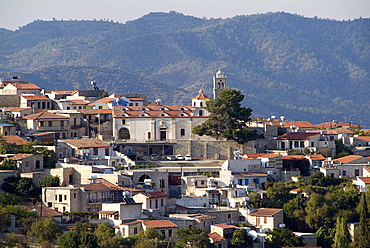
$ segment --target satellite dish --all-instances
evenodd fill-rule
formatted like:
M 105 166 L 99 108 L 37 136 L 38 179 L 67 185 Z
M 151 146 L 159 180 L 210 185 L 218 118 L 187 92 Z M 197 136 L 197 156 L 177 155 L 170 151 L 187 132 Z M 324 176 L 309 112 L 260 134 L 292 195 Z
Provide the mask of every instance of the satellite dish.
M 254 242 L 256 240 L 258 235 L 256 231 L 254 230 L 252 230 L 248 232 L 248 235 L 252 237 L 253 239 Z

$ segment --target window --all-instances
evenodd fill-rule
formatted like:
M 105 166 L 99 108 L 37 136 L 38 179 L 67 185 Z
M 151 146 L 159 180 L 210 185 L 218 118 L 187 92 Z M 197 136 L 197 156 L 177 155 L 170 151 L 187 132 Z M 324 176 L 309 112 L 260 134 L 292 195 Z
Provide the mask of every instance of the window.
M 109 148 L 105 148 L 105 156 L 109 156 Z
M 164 201 L 165 200 L 161 199 L 161 206 L 164 206 Z
M 281 148 L 284 149 L 285 149 L 285 142 L 281 142 Z
M 35 161 L 36 163 L 35 167 L 36 165 L 36 169 L 40 169 L 40 161 L 38 160 Z
M 311 142 L 311 147 L 314 147 L 314 142 Z
M 39 122 L 39 127 L 43 127 L 44 126 L 44 122 L 42 121 Z
M 160 230 L 160 231 L 164 236 L 165 234 L 165 230 Z
M 101 109 L 104 107 L 100 106 L 97 108 Z
M 55 200 L 59 199 L 58 198 L 57 194 L 56 196 L 55 194 Z
M 264 216 L 264 224 L 267 224 L 267 218 L 268 217 Z
M 121 121 L 121 124 L 124 124 L 122 125 L 126 124 L 125 120 L 123 118 Z
M 52 121 L 48 121 L 48 127 L 52 127 Z
M 168 230 L 168 237 L 172 237 L 172 230 Z
M 203 111 L 201 109 L 199 112 L 199 116 L 203 116 Z
M 77 197 L 76 193 L 73 193 L 74 200 L 75 198 L 76 200 L 76 195 Z
M 200 102 L 200 107 L 203 107 L 203 102 Z
M 185 129 L 183 128 L 181 129 L 180 130 L 180 136 L 185 136 Z
M 294 147 L 297 147 L 295 148 L 299 147 L 299 141 L 294 141 Z
M 64 121 L 60 121 L 60 125 L 63 129 L 64 125 Z
M 300 141 L 300 147 L 303 148 L 304 148 L 304 141 Z
M 137 227 L 134 227 L 134 234 L 137 234 L 138 232 Z
M 344 176 L 346 176 L 346 171 L 343 171 L 342 174 Z
M 228 214 L 228 219 L 232 218 L 231 217 L 231 214 Z
M 147 137 L 148 135 L 148 140 L 152 139 L 151 138 L 151 132 L 148 132 Z
M 63 196 L 64 195 L 59 195 L 59 200 L 57 201 L 62 202 Z
M 359 170 L 357 168 L 355 171 L 355 176 L 359 176 Z
M 98 155 L 98 148 L 93 148 L 93 155 Z

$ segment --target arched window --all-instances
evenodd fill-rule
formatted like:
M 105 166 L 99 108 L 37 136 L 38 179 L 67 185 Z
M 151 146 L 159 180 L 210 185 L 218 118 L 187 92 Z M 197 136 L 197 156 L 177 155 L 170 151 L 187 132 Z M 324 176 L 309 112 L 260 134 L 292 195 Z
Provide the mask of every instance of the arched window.
M 199 110 L 199 116 L 203 116 L 203 110 Z
M 118 133 L 119 139 L 130 139 L 130 134 L 128 129 L 126 128 L 121 128 L 119 131 L 119 135 Z
M 181 129 L 180 130 L 180 136 L 185 136 L 185 129 L 183 128 Z
M 148 132 L 148 140 L 152 139 L 151 138 L 151 132 Z
M 203 107 L 203 102 L 200 102 L 200 107 Z

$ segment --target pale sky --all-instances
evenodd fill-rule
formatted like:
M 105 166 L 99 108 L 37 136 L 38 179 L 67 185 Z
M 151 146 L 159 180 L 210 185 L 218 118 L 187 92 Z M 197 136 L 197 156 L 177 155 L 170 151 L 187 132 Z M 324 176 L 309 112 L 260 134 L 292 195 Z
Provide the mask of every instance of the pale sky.
M 197 17 L 216 18 L 226 18 L 238 15 L 247 15 L 261 13 L 282 11 L 290 13 L 294 13 L 308 17 L 314 16 L 339 20 L 355 19 L 360 17 L 365 18 L 370 18 L 370 0 L 0 0 L 0 28 L 4 28 L 14 30 L 31 22 L 37 19 L 50 20 L 54 17 L 58 20 L 66 20 L 75 19 L 80 20 L 107 19 L 124 23 L 129 20 L 137 19 L 151 12 L 168 12 L 172 10 L 188 15 Z

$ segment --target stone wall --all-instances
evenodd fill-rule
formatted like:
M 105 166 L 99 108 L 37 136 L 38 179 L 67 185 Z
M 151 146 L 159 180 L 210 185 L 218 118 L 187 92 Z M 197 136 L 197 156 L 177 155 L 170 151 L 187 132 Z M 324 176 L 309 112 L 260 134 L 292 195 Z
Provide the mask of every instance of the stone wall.
M 242 154 L 247 153 L 256 153 L 255 142 L 251 141 L 246 144 L 241 145 L 233 141 L 204 141 L 198 140 L 192 141 L 188 140 L 186 141 L 177 141 L 173 148 L 173 154 L 180 154 L 184 155 L 189 154 L 194 158 L 213 159 L 217 159 L 224 160 L 233 158 L 234 154 L 234 151 L 240 151 Z
M 20 105 L 20 96 L 18 95 L 0 95 L 0 107 L 19 107 Z

